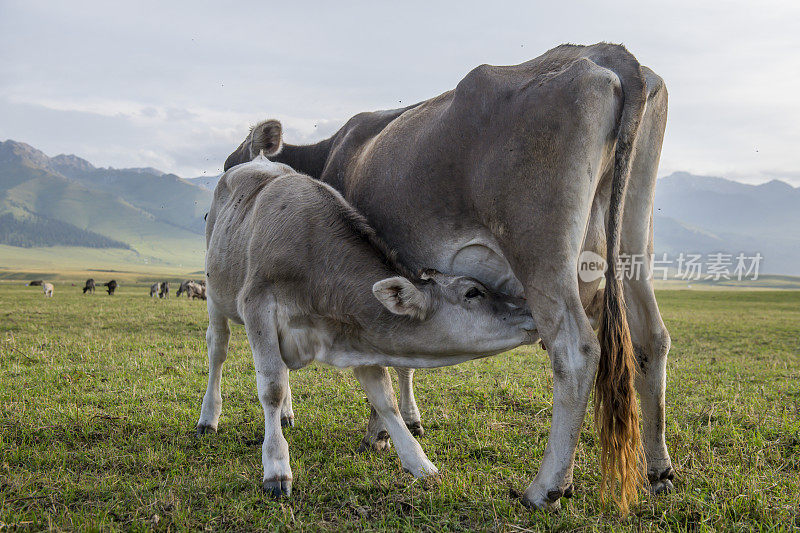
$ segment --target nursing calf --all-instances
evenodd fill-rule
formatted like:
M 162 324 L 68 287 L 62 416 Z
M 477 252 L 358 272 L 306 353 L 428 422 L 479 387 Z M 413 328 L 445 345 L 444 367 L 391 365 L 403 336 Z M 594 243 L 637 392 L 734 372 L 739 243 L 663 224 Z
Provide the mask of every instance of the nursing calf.
M 262 453 L 264 490 L 276 497 L 290 494 L 292 481 L 288 445 L 281 432 L 281 421 L 293 418 L 287 372 L 316 361 L 340 367 L 351 367 L 396 446 L 403 468 L 419 478 L 438 473 L 400 416 L 386 365 L 412 368 L 444 366 L 500 352 L 530 341 L 534 323 L 522 300 L 493 292 L 473 279 L 427 271 L 418 275 L 412 273 L 376 235 L 365 219 L 329 186 L 261 155 L 224 173 L 217 186 L 206 224 L 209 380 L 197 426 L 198 433 L 216 432 L 221 409 L 220 371 L 227 354 L 230 320 L 244 324 L 254 358 L 258 391 L 266 422 Z M 277 154 L 281 144 L 279 124 L 266 154 Z

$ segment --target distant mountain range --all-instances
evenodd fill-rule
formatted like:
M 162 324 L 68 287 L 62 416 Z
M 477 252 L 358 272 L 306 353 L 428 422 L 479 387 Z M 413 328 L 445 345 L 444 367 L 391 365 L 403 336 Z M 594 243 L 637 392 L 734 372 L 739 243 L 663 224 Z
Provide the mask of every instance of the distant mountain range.
M 748 185 L 722 178 L 698 176 L 683 172 L 677 172 L 659 180 L 656 187 L 654 224 L 656 251 L 673 255 L 692 252 L 706 254 L 721 252 L 733 254 L 743 253 L 750 254 L 760 253 L 764 258 L 759 271 L 766 273 L 800 275 L 800 189 L 778 180 L 758 185 Z
M 212 198 L 211 192 L 177 176 L 148 168 L 125 169 L 97 168 L 89 162 L 73 155 L 59 155 L 51 158 L 27 144 L 13 141 L 0 142 L 0 244 L 26 248 L 49 246 L 81 246 L 91 248 L 116 248 L 127 249 L 132 260 L 145 264 L 188 265 L 201 268 L 204 249 L 204 218 Z
M 128 261 L 148 264 L 179 265 L 188 268 L 202 268 L 204 249 L 204 215 L 208 210 L 219 175 L 186 179 L 151 168 L 97 168 L 91 163 L 74 155 L 48 156 L 27 144 L 10 140 L 0 143 L 0 245 L 4 254 L 24 249 L 37 249 L 54 246 L 67 247 L 72 251 L 83 249 L 116 249 Z M 720 178 L 698 176 L 679 171 L 657 182 L 654 219 L 656 252 L 674 257 L 681 253 L 760 253 L 764 258 L 760 268 L 763 273 L 800 275 L 800 189 L 778 180 L 755 186 Z
M 216 188 L 217 183 L 222 175 L 221 174 L 214 176 L 204 176 L 193 178 L 189 178 L 186 180 L 207 190 L 212 191 Z

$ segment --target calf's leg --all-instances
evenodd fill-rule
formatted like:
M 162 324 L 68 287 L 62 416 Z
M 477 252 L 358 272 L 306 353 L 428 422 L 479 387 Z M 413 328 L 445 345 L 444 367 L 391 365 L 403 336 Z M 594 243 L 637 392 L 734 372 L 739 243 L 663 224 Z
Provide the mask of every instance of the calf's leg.
M 405 423 L 413 435 L 418 436 L 424 435 L 424 430 L 422 426 L 420 414 L 415 399 L 413 388 L 413 383 L 414 369 L 409 368 L 395 367 L 398 377 L 399 408 L 401 415 Z
M 389 434 L 386 430 L 383 422 L 374 407 L 370 404 L 370 416 L 367 428 L 367 432 L 357 450 L 358 452 L 375 451 L 382 451 L 387 450 L 391 447 Z
M 295 418 L 292 406 L 292 395 L 290 386 L 287 381 L 287 391 L 284 402 L 281 409 L 281 427 L 293 427 Z
M 270 295 L 251 294 L 240 303 L 240 312 L 243 317 L 249 343 L 252 349 L 257 383 L 258 397 L 264 412 L 264 438 L 262 446 L 263 488 L 267 494 L 273 497 L 290 496 L 292 484 L 292 474 L 289 462 L 289 448 L 281 430 L 281 415 L 289 393 L 288 370 L 281 357 L 277 334 L 274 304 Z
M 354 374 L 361 384 L 366 394 L 368 399 L 382 421 L 394 443 L 404 469 L 416 477 L 424 477 L 437 474 L 438 470 L 428 459 L 417 440 L 412 435 L 402 418 L 395 397 L 390 376 L 386 368 L 377 366 L 354 367 Z
M 228 321 L 215 307 L 212 301 L 208 300 L 209 325 L 206 333 L 209 367 L 208 383 L 206 392 L 203 398 L 200 417 L 197 426 L 197 433 L 202 434 L 217 431 L 221 408 L 221 379 L 222 365 L 226 359 L 230 334 Z
M 425 434 L 421 423 L 419 411 L 416 404 L 413 389 L 413 381 L 414 369 L 399 367 L 394 368 L 398 375 L 399 410 L 404 421 L 410 432 L 415 436 L 421 436 Z M 389 434 L 375 408 L 372 406 L 366 434 L 358 448 L 357 452 L 364 452 L 370 450 L 379 451 L 388 450 L 391 446 L 389 439 Z

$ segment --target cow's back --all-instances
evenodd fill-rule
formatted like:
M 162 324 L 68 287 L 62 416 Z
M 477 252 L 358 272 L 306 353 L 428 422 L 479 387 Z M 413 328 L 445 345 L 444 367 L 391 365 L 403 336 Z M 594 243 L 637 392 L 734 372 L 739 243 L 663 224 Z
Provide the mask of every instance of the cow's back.
M 593 120 L 596 111 L 591 97 L 599 89 L 605 105 L 621 110 L 620 80 L 615 72 L 597 64 L 620 48 L 612 45 L 578 46 L 565 45 L 521 65 L 505 66 L 482 65 L 472 70 L 455 89 L 405 110 L 377 132 L 372 126 L 349 132 L 341 143 L 354 145 L 337 149 L 349 156 L 340 160 L 333 151 L 321 179 L 336 186 L 355 207 L 364 214 L 377 231 L 414 268 L 434 267 L 453 274 L 471 275 L 499 288 L 481 272 L 454 269 L 453 259 L 461 248 L 474 239 L 486 250 L 500 248 L 495 241 L 503 229 L 496 224 L 503 195 L 516 188 L 542 189 L 542 197 L 554 183 L 527 170 L 560 163 L 569 147 L 563 144 L 577 138 L 586 120 Z M 613 147 L 614 111 L 603 116 L 609 123 L 609 154 Z M 514 184 L 508 180 L 525 180 Z

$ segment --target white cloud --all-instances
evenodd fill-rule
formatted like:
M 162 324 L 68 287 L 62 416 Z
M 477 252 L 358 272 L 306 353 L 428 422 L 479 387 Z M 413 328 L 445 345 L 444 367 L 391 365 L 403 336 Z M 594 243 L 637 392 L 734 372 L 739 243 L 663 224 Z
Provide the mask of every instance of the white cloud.
M 145 2 L 121 5 L 105 2 L 60 3 L 6 0 L 0 8 L 0 48 L 11 53 L 0 55 L 0 136 L 26 141 L 49 152 L 73 152 L 103 166 L 152 166 L 185 176 L 215 173 L 252 124 L 269 116 L 283 120 L 289 142 L 311 142 L 332 133 L 339 124 L 359 111 L 403 106 L 438 94 L 453 87 L 473 67 L 481 63 L 512 64 L 528 59 L 561 42 L 621 41 L 666 80 L 670 93 L 670 113 L 660 174 L 679 169 L 762 181 L 778 175 L 800 186 L 795 152 L 800 136 L 800 102 L 792 89 L 800 84 L 800 37 L 795 27 L 800 8 L 796 2 L 731 2 L 719 3 L 622 1 L 598 3 L 465 2 L 392 4 L 304 2 L 300 4 L 252 2 L 230 6 L 204 6 L 195 2 Z

